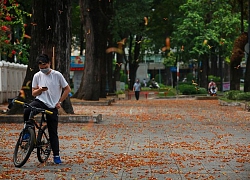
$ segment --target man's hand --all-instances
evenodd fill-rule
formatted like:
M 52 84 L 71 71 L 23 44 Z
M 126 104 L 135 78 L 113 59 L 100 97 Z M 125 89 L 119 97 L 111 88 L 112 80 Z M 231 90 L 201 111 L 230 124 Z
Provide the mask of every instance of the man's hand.
M 61 108 L 61 102 L 59 102 L 56 104 L 56 108 L 59 109 Z
M 42 89 L 41 87 L 42 91 L 47 91 L 48 89 L 48 87 L 42 87 Z
M 39 87 L 35 88 L 32 88 L 32 94 L 34 97 L 39 95 L 43 93 L 42 92 L 46 91 L 49 89 L 46 87 Z

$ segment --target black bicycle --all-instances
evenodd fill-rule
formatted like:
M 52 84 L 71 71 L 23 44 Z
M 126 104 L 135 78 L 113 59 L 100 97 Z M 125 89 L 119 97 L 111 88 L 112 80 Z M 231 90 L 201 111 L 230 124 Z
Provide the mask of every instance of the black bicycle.
M 14 103 L 17 103 L 22 105 L 25 107 L 31 108 L 31 111 L 29 117 L 29 121 L 25 123 L 24 127 L 20 134 L 14 150 L 13 160 L 15 167 L 22 167 L 27 161 L 30 156 L 31 152 L 36 148 L 37 150 L 37 154 L 38 160 L 42 163 L 46 162 L 50 155 L 51 151 L 51 146 L 48 131 L 47 124 L 43 126 L 43 122 L 46 122 L 45 114 L 53 114 L 53 112 L 40 108 L 34 107 L 28 104 L 21 101 L 15 100 L 14 99 Z M 35 120 L 35 115 L 39 113 L 41 113 L 41 119 L 39 123 Z M 37 132 L 36 134 L 36 130 L 37 128 Z

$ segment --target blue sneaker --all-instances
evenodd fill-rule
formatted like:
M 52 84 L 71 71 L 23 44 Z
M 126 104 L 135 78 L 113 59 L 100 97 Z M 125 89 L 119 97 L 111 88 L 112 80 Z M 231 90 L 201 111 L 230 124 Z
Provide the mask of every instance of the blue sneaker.
M 54 156 L 54 163 L 57 164 L 61 164 L 62 162 L 60 158 L 60 156 Z
M 24 141 L 28 141 L 30 137 L 30 134 L 27 133 L 23 135 L 22 140 Z

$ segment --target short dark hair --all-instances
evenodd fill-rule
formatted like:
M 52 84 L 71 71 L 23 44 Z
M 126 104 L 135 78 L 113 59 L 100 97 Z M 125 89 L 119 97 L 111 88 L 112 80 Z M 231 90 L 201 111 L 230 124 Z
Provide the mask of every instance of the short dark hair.
M 36 58 L 36 62 L 39 63 L 39 62 L 48 63 L 50 62 L 50 60 L 47 54 L 41 54 Z

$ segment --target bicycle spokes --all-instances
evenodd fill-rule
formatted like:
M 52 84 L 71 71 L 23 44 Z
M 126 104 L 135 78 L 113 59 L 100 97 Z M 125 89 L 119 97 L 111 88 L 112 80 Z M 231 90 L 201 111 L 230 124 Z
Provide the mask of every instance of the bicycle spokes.
M 49 139 L 47 126 L 44 126 L 39 133 L 39 134 L 37 138 L 38 144 L 39 144 L 37 148 L 37 152 L 38 160 L 42 163 L 44 163 L 48 159 L 51 152 L 51 148 L 50 141 Z
M 16 167 L 20 167 L 24 165 L 28 159 L 30 155 L 34 148 L 35 133 L 34 133 L 33 129 L 29 128 L 24 130 L 23 130 L 21 134 L 20 135 L 15 147 L 13 158 L 14 164 Z M 25 139 L 25 135 L 27 135 L 26 137 Z

